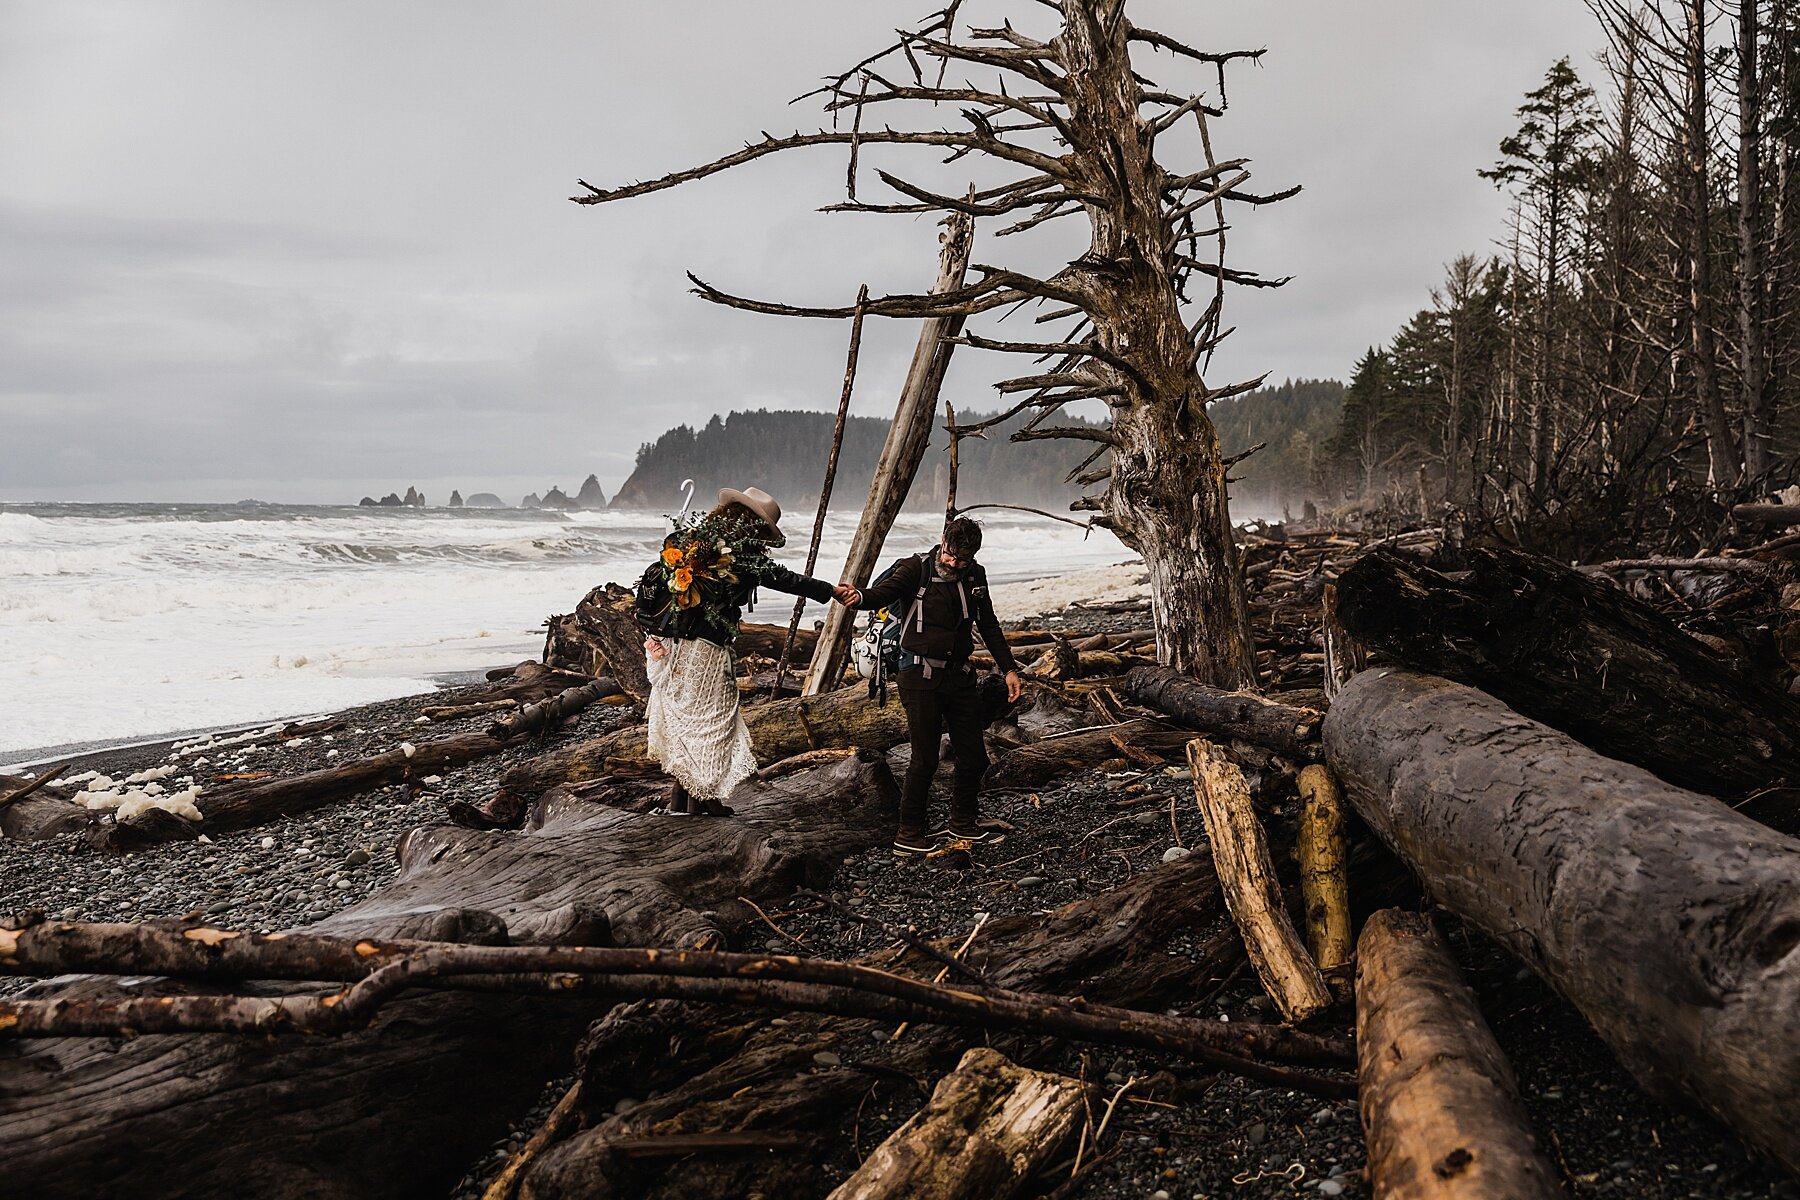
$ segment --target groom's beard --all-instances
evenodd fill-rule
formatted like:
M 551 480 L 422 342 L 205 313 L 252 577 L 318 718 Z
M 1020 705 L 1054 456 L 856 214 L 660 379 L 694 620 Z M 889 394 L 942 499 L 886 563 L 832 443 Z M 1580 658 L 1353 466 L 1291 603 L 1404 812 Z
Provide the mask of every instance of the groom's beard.
M 953 568 L 947 567 L 940 561 L 937 566 L 937 571 L 940 578 L 950 581 L 958 581 L 964 578 L 968 572 L 968 565 Z

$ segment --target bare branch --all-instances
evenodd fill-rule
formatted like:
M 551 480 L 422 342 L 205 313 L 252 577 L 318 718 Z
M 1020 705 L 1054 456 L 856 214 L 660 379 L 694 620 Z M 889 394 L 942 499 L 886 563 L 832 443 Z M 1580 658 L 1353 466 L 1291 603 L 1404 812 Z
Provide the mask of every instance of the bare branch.
M 569 197 L 576 204 L 597 204 L 653 193 L 706 177 L 782 151 L 817 145 L 880 144 L 926 145 L 982 151 L 1051 174 L 1060 174 L 1062 165 L 1059 159 L 981 135 L 944 132 L 909 132 L 888 129 L 871 132 L 847 132 L 827 131 L 776 138 L 767 134 L 762 142 L 748 144 L 741 150 L 703 165 L 614 189 L 603 189 L 578 179 L 578 185 L 588 189 L 591 195 Z
M 1013 433 L 1008 440 L 1017 441 L 1048 440 L 1057 438 L 1098 442 L 1115 449 L 1118 444 L 1117 438 L 1107 429 L 1079 426 L 1067 426 L 1036 429 L 1022 429 Z
M 1223 53 L 1211 53 L 1199 51 L 1165 35 L 1149 29 L 1134 26 L 1128 33 L 1128 40 L 1147 44 L 1196 61 L 1222 66 L 1232 61 L 1242 59 L 1257 61 L 1267 52 L 1265 48 L 1252 51 L 1235 51 Z

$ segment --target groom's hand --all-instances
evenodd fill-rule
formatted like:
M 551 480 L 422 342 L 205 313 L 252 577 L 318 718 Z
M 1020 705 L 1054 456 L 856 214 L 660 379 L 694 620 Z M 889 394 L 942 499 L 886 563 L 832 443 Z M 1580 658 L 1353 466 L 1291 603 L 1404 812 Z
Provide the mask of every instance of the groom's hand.
M 838 584 L 832 589 L 835 601 L 848 608 L 854 607 L 861 602 L 861 592 L 853 586 L 848 584 Z
M 1008 703 L 1016 703 L 1022 695 L 1022 681 L 1018 671 L 1010 671 L 1005 675 Z

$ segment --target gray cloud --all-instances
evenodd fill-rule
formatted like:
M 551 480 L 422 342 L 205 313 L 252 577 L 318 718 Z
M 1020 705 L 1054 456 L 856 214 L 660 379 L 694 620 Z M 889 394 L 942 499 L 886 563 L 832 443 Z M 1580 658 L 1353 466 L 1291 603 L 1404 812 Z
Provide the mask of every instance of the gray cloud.
M 687 268 L 723 287 L 807 303 L 846 303 L 863 280 L 876 289 L 917 289 L 934 271 L 935 229 L 929 220 L 816 214 L 842 190 L 843 157 L 826 148 L 651 197 L 592 209 L 567 203 L 577 175 L 603 185 L 658 174 L 818 120 L 815 108 L 786 102 L 831 68 L 848 65 L 930 4 L 787 0 L 779 6 L 676 0 L 644 5 L 315 2 L 277 7 L 215 0 L 66 0 L 0 9 L 0 498 L 346 499 L 408 485 L 522 493 L 598 472 L 610 491 L 626 474 L 639 441 L 730 407 L 833 405 L 841 375 L 844 327 L 717 310 L 686 293 Z M 1504 204 L 1473 172 L 1488 163 L 1520 97 L 1562 53 L 1583 62 L 1596 37 L 1575 0 L 1475 6 L 1416 0 L 1145 1 L 1140 18 L 1206 46 L 1268 46 L 1265 62 L 1233 76 L 1231 113 L 1215 130 L 1222 154 L 1253 156 L 1259 188 L 1305 184 L 1300 198 L 1234 218 L 1233 261 L 1296 281 L 1281 293 L 1238 293 L 1214 376 L 1339 375 L 1418 307 L 1449 257 L 1488 246 Z M 876 414 L 890 405 L 912 345 L 908 326 L 870 323 L 856 409 Z M 984 240 L 978 259 L 1050 264 L 1082 240 L 1071 224 L 1018 246 Z M 959 405 L 988 404 L 1003 363 L 967 354 L 949 381 Z M 967 164 L 938 168 L 923 171 L 956 187 Z M 980 21 L 1006 6 L 974 0 L 964 10 Z

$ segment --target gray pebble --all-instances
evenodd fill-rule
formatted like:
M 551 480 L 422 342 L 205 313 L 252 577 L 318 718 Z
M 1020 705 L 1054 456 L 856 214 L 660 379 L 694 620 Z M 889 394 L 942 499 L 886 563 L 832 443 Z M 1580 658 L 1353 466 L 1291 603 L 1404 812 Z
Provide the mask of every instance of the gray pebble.
M 841 1065 L 841 1057 L 834 1053 L 829 1051 L 820 1051 L 813 1056 L 813 1060 L 818 1066 L 830 1068 Z
M 1337 1196 L 1342 1194 L 1344 1190 L 1343 1184 L 1334 1179 L 1323 1179 L 1318 1184 L 1318 1191 L 1324 1196 Z
M 1315 1124 L 1322 1124 L 1327 1123 L 1333 1120 L 1335 1116 L 1334 1111 L 1330 1108 L 1322 1108 L 1311 1114 L 1311 1121 Z
M 370 861 L 370 854 L 366 849 L 356 848 L 344 859 L 344 866 L 352 868 L 364 865 Z
M 1192 851 L 1186 848 L 1178 846 L 1171 846 L 1162 854 L 1162 862 L 1167 863 L 1177 862 L 1191 856 Z
M 622 1115 L 628 1113 L 639 1106 L 641 1102 L 635 1098 L 623 1097 L 617 1101 L 613 1107 L 613 1112 L 617 1115 Z
M 1047 882 L 1046 878 L 1033 875 L 1020 878 L 1015 882 L 1015 886 L 1019 888 L 1032 888 L 1041 886 Z
M 772 939 L 765 942 L 765 947 L 768 951 L 775 952 L 783 952 L 787 947 L 786 943 L 778 939 Z
M 342 891 L 349 891 L 353 886 L 349 880 L 340 878 L 334 884 L 335 888 Z
M 1263 1122 L 1257 1122 L 1249 1127 L 1246 1135 L 1251 1145 L 1260 1145 L 1265 1141 L 1267 1134 L 1267 1125 Z
M 1154 812 L 1138 813 L 1133 819 L 1134 824 L 1146 827 L 1157 825 L 1165 819 L 1163 814 Z

